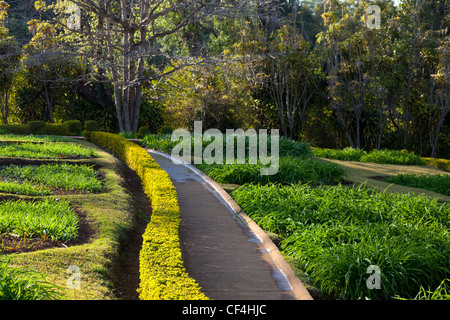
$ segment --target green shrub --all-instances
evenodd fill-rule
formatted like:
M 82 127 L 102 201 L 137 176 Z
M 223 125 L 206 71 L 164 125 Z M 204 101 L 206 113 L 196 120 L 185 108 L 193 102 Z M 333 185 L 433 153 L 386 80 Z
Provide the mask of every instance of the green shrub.
M 31 133 L 34 134 L 42 133 L 42 132 L 46 125 L 44 121 L 31 121 L 27 123 L 30 128 Z
M 31 134 L 31 131 L 29 126 L 25 124 L 10 124 L 6 125 L 4 124 L 0 124 L 0 130 L 2 130 L 6 132 L 6 133 L 18 135 L 27 135 Z
M 81 121 L 77 120 L 68 120 L 63 123 L 66 129 L 66 135 L 71 136 L 79 136 L 81 135 L 82 127 Z
M 307 185 L 282 186 L 270 184 L 268 185 L 245 185 L 233 192 L 232 196 L 244 211 L 259 225 L 265 230 L 279 234 L 284 239 L 281 243 L 284 253 L 293 257 L 321 290 L 323 296 L 342 299 L 389 299 L 398 295 L 404 297 L 414 297 L 421 286 L 427 285 L 435 287 L 444 279 L 449 277 L 450 245 L 450 205 L 446 203 L 442 204 L 423 196 L 414 197 L 409 195 L 380 193 L 370 189 L 352 188 L 341 186 L 322 186 L 314 188 Z M 379 266 L 381 273 L 381 290 L 370 290 L 365 283 L 368 278 L 367 269 L 371 265 Z
M 43 134 L 59 136 L 65 136 L 66 134 L 66 126 L 63 124 L 54 124 L 48 123 L 45 126 L 44 130 L 43 128 Z
M 86 120 L 84 124 L 84 131 L 99 131 L 99 125 L 97 121 L 93 120 Z
M 137 139 L 141 139 L 145 137 L 146 135 L 150 134 L 150 130 L 145 126 L 141 126 L 138 131 L 136 137 Z
M 393 150 L 375 150 L 362 156 L 360 160 L 362 162 L 368 162 L 384 164 L 410 165 L 425 165 L 425 161 L 423 161 L 420 157 L 416 155 L 412 152 L 410 153 L 406 153 L 401 151 Z
M 181 254 L 179 234 L 180 212 L 176 191 L 168 175 L 143 148 L 118 135 L 100 132 L 93 132 L 90 137 L 92 142 L 109 150 L 128 164 L 131 169 L 135 171 L 141 180 L 144 191 L 152 202 L 152 216 L 143 236 L 143 242 L 140 254 L 140 283 L 139 287 L 140 299 L 161 300 L 207 299 L 194 279 L 190 278 L 184 268 Z
M 172 134 L 173 130 L 173 128 L 167 125 L 164 125 L 159 129 L 158 134 L 163 135 L 168 134 Z

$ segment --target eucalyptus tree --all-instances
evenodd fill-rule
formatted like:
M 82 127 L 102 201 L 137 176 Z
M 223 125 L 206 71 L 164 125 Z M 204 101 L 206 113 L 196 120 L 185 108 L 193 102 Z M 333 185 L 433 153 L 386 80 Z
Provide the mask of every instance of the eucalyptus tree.
M 107 81 L 113 84 L 114 100 L 120 131 L 137 131 L 138 127 L 143 85 L 167 75 L 165 66 L 177 58 L 166 52 L 161 51 L 158 42 L 166 37 L 181 32 L 183 28 L 205 16 L 213 14 L 219 3 L 199 0 L 93 0 L 57 0 L 53 5 L 47 5 L 37 0 L 36 7 L 44 13 L 48 20 L 59 28 L 59 41 L 67 52 L 77 55 L 81 55 L 88 61 L 93 76 L 101 74 L 106 78 L 100 79 L 94 77 L 94 81 Z M 186 58 L 183 64 L 178 63 L 177 68 L 191 63 Z M 175 68 L 168 72 L 173 72 Z

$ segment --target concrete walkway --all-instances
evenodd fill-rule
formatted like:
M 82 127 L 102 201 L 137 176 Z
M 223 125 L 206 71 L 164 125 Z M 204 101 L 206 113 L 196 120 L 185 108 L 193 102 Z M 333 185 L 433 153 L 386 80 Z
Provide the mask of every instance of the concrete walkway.
M 189 275 L 198 282 L 207 297 L 217 300 L 278 300 L 311 299 L 307 291 L 293 274 L 273 244 L 262 232 L 250 227 L 251 220 L 235 212 L 233 206 L 237 206 L 217 184 L 212 183 L 210 179 L 190 165 L 182 164 L 175 164 L 164 154 L 151 150 L 147 150 L 159 165 L 168 172 L 177 191 L 181 215 L 180 236 L 181 246 L 185 267 Z

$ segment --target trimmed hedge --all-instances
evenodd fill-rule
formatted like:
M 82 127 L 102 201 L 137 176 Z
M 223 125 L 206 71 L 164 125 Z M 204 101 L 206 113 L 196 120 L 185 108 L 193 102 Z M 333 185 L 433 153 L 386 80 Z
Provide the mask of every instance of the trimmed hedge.
M 143 236 L 143 243 L 140 255 L 140 299 L 145 300 L 198 300 L 209 299 L 199 290 L 201 289 L 194 279 L 189 277 L 183 265 L 179 240 L 180 211 L 176 191 L 168 175 L 143 148 L 116 134 L 100 132 L 91 132 L 89 136 L 90 141 L 109 150 L 127 163 L 129 167 L 135 171 L 141 179 L 144 191 L 152 202 L 152 216 Z
M 70 135 L 81 135 L 81 122 L 79 125 L 77 119 L 72 121 L 68 121 L 62 124 L 45 123 L 42 121 L 31 121 L 27 124 L 0 124 L 0 131 L 10 134 L 21 135 L 28 135 L 32 134 L 41 135 L 57 135 L 61 136 Z

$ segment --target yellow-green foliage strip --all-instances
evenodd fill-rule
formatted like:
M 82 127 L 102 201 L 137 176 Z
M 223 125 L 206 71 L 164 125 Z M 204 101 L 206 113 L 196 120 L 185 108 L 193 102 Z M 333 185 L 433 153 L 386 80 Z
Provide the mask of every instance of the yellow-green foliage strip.
M 450 172 L 450 160 L 445 159 L 427 158 L 422 158 L 426 163 L 426 165 L 431 166 L 433 166 L 446 171 Z
M 140 255 L 140 300 L 191 300 L 208 299 L 201 291 L 195 280 L 189 277 L 183 265 L 179 240 L 180 211 L 176 191 L 168 175 L 154 160 L 145 149 L 126 139 L 115 134 L 100 132 L 92 132 L 88 135 L 90 141 L 109 150 L 127 163 L 129 167 L 135 171 L 141 179 L 143 188 L 152 203 L 152 216 L 143 236 L 143 243 Z

